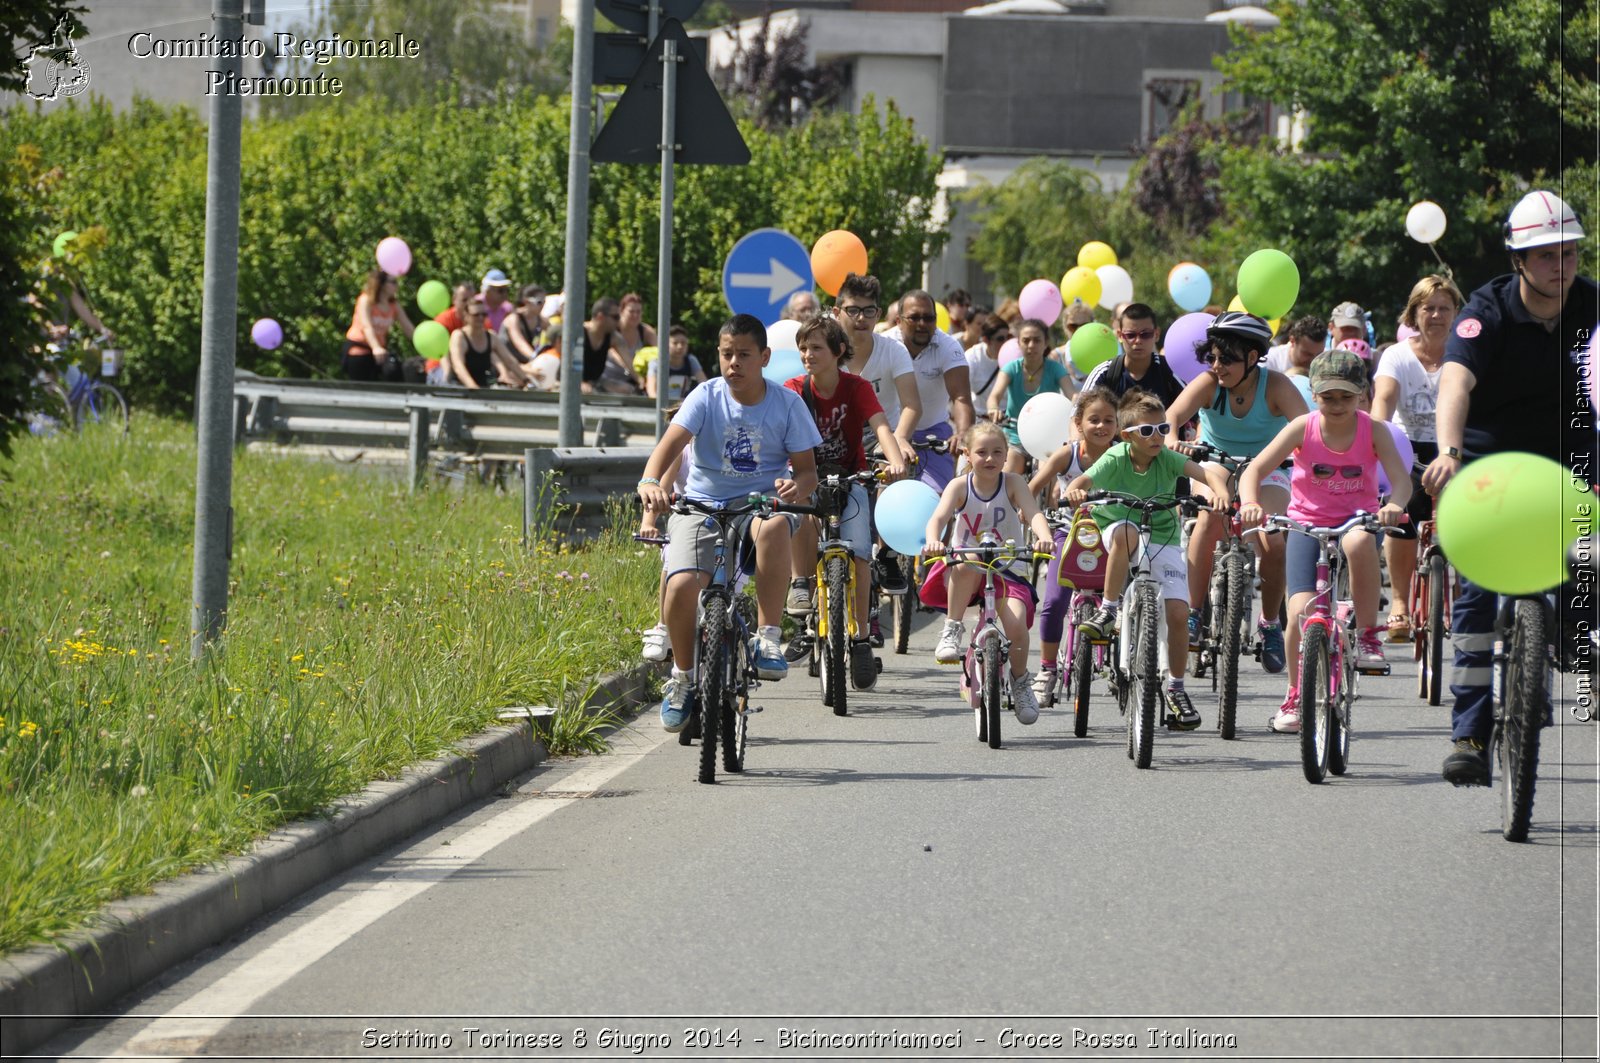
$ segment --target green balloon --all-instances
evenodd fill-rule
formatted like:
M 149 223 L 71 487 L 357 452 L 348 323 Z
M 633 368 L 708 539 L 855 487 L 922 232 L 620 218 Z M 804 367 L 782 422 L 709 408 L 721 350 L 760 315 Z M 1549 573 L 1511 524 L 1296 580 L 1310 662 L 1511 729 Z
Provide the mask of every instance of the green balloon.
M 425 358 L 442 360 L 446 357 L 449 347 L 449 332 L 442 324 L 430 320 L 416 326 L 412 339 L 414 348 Z
M 1300 279 L 1298 268 L 1289 256 L 1275 249 L 1262 249 L 1250 255 L 1241 266 L 1238 275 L 1238 293 L 1241 301 L 1247 311 L 1266 320 L 1271 320 L 1281 317 L 1291 309 L 1299 293 Z
M 429 280 L 419 287 L 416 298 L 418 307 L 429 317 L 435 317 L 449 307 L 451 303 L 450 292 L 446 285 L 436 280 Z
M 1082 326 L 1075 331 L 1069 342 L 1069 352 L 1074 365 L 1080 372 L 1087 373 L 1097 366 L 1115 357 L 1117 350 L 1116 338 L 1110 327 L 1103 323 L 1093 322 Z
M 66 254 L 67 245 L 78 237 L 78 232 L 74 230 L 68 230 L 59 234 L 53 242 L 53 252 L 55 257 L 62 257 Z
M 1566 551 L 1575 538 L 1593 526 L 1596 497 L 1560 463 L 1542 456 L 1523 452 L 1505 452 L 1480 459 L 1462 467 L 1439 498 L 1437 513 L 1440 543 L 1449 560 L 1463 577 L 1498 594 L 1536 594 L 1558 586 L 1566 580 Z

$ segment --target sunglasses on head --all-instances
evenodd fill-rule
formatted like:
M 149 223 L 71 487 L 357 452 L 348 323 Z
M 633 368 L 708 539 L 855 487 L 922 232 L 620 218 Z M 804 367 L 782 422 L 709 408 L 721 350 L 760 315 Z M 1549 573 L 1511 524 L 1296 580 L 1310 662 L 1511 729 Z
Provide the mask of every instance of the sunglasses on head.
M 1157 434 L 1164 436 L 1170 432 L 1171 426 L 1169 422 L 1164 421 L 1158 424 L 1144 424 L 1130 425 L 1123 429 L 1124 432 L 1136 434 L 1147 439 Z
M 1359 465 L 1348 465 L 1336 466 L 1320 463 L 1315 463 L 1311 466 L 1314 480 L 1328 480 L 1337 472 L 1343 479 L 1357 479 L 1364 475 L 1365 469 Z

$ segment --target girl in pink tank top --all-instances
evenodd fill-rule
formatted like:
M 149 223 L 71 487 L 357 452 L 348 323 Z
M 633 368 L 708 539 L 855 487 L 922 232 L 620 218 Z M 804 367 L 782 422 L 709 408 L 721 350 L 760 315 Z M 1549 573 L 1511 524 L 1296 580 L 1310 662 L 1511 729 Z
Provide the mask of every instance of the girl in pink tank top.
M 1241 520 L 1247 528 L 1261 523 L 1260 488 L 1264 471 L 1274 469 L 1292 454 L 1290 517 L 1312 527 L 1338 526 L 1359 512 L 1374 513 L 1385 526 L 1398 523 L 1411 492 L 1410 478 L 1388 430 L 1375 431 L 1371 417 L 1358 407 L 1366 389 L 1365 369 L 1349 352 L 1335 351 L 1319 355 L 1309 371 L 1317 409 L 1290 422 L 1248 467 L 1240 482 Z M 1286 564 L 1289 621 L 1286 632 L 1289 690 L 1281 708 L 1269 721 L 1271 730 L 1286 733 L 1300 730 L 1300 661 L 1301 623 L 1314 596 L 1318 543 L 1309 536 L 1292 532 L 1287 535 Z M 1362 666 L 1383 666 L 1382 628 L 1376 626 L 1381 580 L 1376 537 L 1358 528 L 1341 538 L 1358 626 L 1357 660 Z M 1390 501 L 1379 506 L 1378 470 L 1380 463 L 1394 487 Z

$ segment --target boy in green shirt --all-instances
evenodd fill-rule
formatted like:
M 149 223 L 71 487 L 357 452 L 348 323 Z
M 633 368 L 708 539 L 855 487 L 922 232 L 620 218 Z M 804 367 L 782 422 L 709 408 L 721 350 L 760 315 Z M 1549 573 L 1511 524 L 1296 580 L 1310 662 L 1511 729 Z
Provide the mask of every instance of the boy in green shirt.
M 1066 501 L 1076 507 L 1093 488 L 1148 498 L 1173 493 L 1182 477 L 1205 481 L 1212 489 L 1213 507 L 1224 512 L 1230 501 L 1227 472 L 1219 465 L 1202 466 L 1164 444 L 1170 430 L 1164 405 L 1153 393 L 1134 388 L 1124 395 L 1118 407 L 1118 426 L 1125 442 L 1115 445 L 1067 487 Z M 1176 728 L 1191 731 L 1202 722 L 1183 687 L 1188 653 L 1187 621 L 1189 606 L 1186 563 L 1181 543 L 1181 528 L 1174 509 L 1165 509 L 1152 516 L 1150 554 L 1145 563 L 1160 584 L 1165 605 L 1169 667 L 1166 695 L 1167 710 Z M 1098 505 L 1093 512 L 1107 550 L 1104 605 L 1079 625 L 1080 635 L 1102 642 L 1114 631 L 1119 602 L 1126 583 L 1132 555 L 1139 545 L 1138 528 L 1127 505 Z

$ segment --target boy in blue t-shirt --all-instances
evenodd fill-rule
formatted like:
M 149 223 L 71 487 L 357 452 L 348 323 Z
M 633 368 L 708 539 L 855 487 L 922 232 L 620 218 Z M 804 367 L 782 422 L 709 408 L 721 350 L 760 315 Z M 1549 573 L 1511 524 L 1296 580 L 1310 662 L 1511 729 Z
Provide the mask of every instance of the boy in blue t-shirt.
M 738 314 L 720 329 L 718 347 L 720 375 L 692 391 L 653 451 L 637 490 L 645 505 L 663 512 L 671 506 L 660 479 L 687 446 L 689 467 L 686 498 L 724 505 L 742 502 L 750 493 L 774 493 L 785 502 L 798 503 L 810 496 L 818 484 L 813 449 L 822 439 L 800 395 L 767 382 L 761 373 L 770 358 L 764 325 L 752 315 Z M 710 583 L 716 531 L 703 516 L 674 514 L 669 518 L 664 616 L 672 647 L 673 666 L 660 709 L 666 731 L 680 732 L 692 716 L 698 592 Z M 789 570 L 790 523 L 782 516 L 769 519 L 744 518 L 733 526 L 739 541 L 748 535 L 755 543 L 758 622 L 755 670 L 762 679 L 777 680 L 787 675 L 787 664 L 778 646 Z

